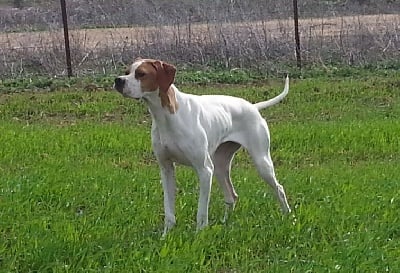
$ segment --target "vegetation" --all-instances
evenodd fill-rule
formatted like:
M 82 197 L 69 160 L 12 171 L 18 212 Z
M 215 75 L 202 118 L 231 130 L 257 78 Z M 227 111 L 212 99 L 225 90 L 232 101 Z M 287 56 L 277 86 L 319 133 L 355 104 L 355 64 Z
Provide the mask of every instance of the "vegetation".
M 285 187 L 293 213 L 283 217 L 268 187 L 262 183 L 245 152 L 238 152 L 233 165 L 233 180 L 239 194 L 239 202 L 228 223 L 222 225 L 224 203 L 217 184 L 213 186 L 210 213 L 211 226 L 199 233 L 195 233 L 195 214 L 197 201 L 198 179 L 191 169 L 178 167 L 177 226 L 164 241 L 160 239 L 163 224 L 162 191 L 159 181 L 159 171 L 150 147 L 150 117 L 141 103 L 123 98 L 111 90 L 112 78 L 78 79 L 67 80 L 43 78 L 19 81 L 3 80 L 0 86 L 0 272 L 314 272 L 398 272 L 400 268 L 399 170 L 400 90 L 400 75 L 395 69 L 378 71 L 331 69 L 322 73 L 317 70 L 291 80 L 290 94 L 284 102 L 263 112 L 270 125 L 273 157 L 278 178 Z M 242 76 L 240 82 L 228 85 L 230 72 L 220 72 L 219 77 L 212 79 L 205 73 L 185 72 L 178 79 L 180 89 L 186 92 L 201 94 L 226 94 L 243 97 L 253 102 L 272 97 L 283 88 L 283 79 Z
M 107 75 L 116 71 L 121 64 L 126 64 L 138 56 L 164 59 L 183 66 L 222 67 L 226 69 L 247 69 L 274 72 L 289 70 L 295 60 L 292 2 L 265 0 L 227 1 L 162 0 L 148 1 L 137 0 L 134 5 L 130 0 L 107 1 L 103 0 L 72 0 L 67 2 L 67 6 L 72 64 L 75 75 L 102 74 Z M 312 66 L 348 65 L 356 67 L 399 60 L 400 35 L 398 27 L 400 21 L 398 0 L 361 1 L 330 1 L 309 0 L 299 3 L 299 27 L 303 65 Z M 33 76 L 66 75 L 64 43 L 59 1 L 38 0 L 36 1 L 22 1 L 22 9 L 0 7 L 0 60 L 0 77 L 11 78 Z

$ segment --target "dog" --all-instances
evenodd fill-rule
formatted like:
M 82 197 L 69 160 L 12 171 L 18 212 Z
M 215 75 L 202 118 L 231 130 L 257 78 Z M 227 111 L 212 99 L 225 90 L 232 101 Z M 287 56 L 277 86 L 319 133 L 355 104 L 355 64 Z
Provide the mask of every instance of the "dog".
M 204 95 L 200 96 L 181 92 L 174 84 L 176 68 L 169 63 L 158 60 L 137 58 L 129 67 L 124 75 L 117 77 L 114 82 L 114 88 L 125 97 L 142 100 L 147 104 L 152 118 L 151 139 L 154 153 L 159 165 L 164 195 L 164 203 L 165 219 L 163 237 L 176 224 L 175 211 L 176 186 L 175 169 L 175 163 L 181 164 L 193 167 L 199 177 L 200 187 L 197 216 L 197 231 L 208 225 L 208 211 L 213 174 L 222 189 L 226 205 L 224 219 L 226 220 L 229 212 L 233 209 L 238 196 L 234 188 L 230 177 L 231 163 L 236 152 L 242 147 L 248 151 L 261 177 L 272 187 L 284 213 L 291 213 L 283 186 L 276 179 L 272 160 L 270 154 L 270 135 L 267 123 L 260 114 L 260 110 L 279 103 L 289 92 L 289 79 L 287 75 L 283 92 L 277 96 L 269 100 L 253 104 L 241 98 L 221 95 Z

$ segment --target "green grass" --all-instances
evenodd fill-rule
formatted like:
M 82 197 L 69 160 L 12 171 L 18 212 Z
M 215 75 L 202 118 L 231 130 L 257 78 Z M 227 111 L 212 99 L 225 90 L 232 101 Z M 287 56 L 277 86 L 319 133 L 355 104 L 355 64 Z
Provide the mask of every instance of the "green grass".
M 216 183 L 213 187 L 210 210 L 210 226 L 199 233 L 195 232 L 198 179 L 190 168 L 178 167 L 177 225 L 164 241 L 160 239 L 163 223 L 162 190 L 159 181 L 159 171 L 150 146 L 150 118 L 143 104 L 122 98 L 115 92 L 100 90 L 89 92 L 81 84 L 57 81 L 56 88 L 42 88 L 53 84 L 42 80 L 38 87 L 15 83 L 10 93 L 3 92 L 0 98 L 0 272 L 312 272 L 400 272 L 400 186 L 399 158 L 400 136 L 400 78 L 398 74 L 373 76 L 360 74 L 355 77 L 334 76 L 292 80 L 290 93 L 285 102 L 262 112 L 269 122 L 272 139 L 272 152 L 278 178 L 285 187 L 293 213 L 283 217 L 270 190 L 259 178 L 246 153 L 241 150 L 235 159 L 232 176 L 239 196 L 238 206 L 226 225 L 221 224 L 224 210 L 223 198 Z M 230 85 L 217 84 L 205 85 L 180 84 L 182 90 L 193 93 L 228 94 L 243 97 L 253 102 L 274 96 L 283 88 L 283 80 L 276 80 Z M 96 79 L 105 85 L 111 79 Z M 5 90 L 10 81 L 4 81 L 1 90 Z

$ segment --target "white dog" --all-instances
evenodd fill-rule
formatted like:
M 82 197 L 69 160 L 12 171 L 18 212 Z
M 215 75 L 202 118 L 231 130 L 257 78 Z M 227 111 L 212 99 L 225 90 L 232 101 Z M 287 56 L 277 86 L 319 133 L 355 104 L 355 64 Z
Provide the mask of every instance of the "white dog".
M 270 154 L 270 136 L 267 124 L 258 111 L 280 102 L 288 94 L 290 80 L 286 77 L 285 88 L 281 94 L 270 100 L 253 104 L 243 99 L 230 96 L 214 95 L 207 95 L 199 96 L 180 92 L 173 83 L 175 78 L 176 68 L 168 63 L 156 60 L 139 58 L 130 66 L 125 75 L 115 78 L 114 88 L 126 97 L 145 100 L 152 117 L 152 146 L 160 167 L 161 177 L 164 193 L 164 203 L 165 217 L 164 236 L 175 224 L 175 201 L 176 187 L 174 162 L 193 167 L 197 173 L 200 181 L 200 188 L 197 217 L 197 230 L 205 227 L 208 223 L 208 210 L 212 178 L 214 174 L 223 192 L 226 206 L 225 219 L 229 211 L 233 209 L 237 196 L 230 178 L 231 162 L 235 153 L 242 146 L 249 152 L 260 175 L 273 189 L 278 199 L 283 212 L 290 212 L 284 189 L 278 182 L 275 176 L 273 164 Z

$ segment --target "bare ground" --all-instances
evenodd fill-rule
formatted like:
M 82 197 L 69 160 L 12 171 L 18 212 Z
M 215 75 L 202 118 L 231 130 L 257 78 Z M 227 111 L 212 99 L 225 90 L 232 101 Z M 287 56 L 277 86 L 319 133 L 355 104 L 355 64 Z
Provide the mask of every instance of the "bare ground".
M 195 43 L 211 41 L 218 35 L 244 31 L 256 35 L 259 33 L 267 33 L 269 38 L 278 39 L 283 36 L 288 37 L 293 37 L 293 20 L 284 20 L 258 21 L 222 24 L 191 24 L 175 26 L 143 27 L 106 28 L 96 29 L 84 29 L 70 30 L 71 44 L 78 45 L 82 48 L 93 50 L 101 48 L 115 48 L 123 45 L 127 45 L 145 40 L 156 43 L 158 39 L 164 39 L 174 41 L 183 41 Z M 380 34 L 398 32 L 400 27 L 400 14 L 379 14 L 377 15 L 349 16 L 342 17 L 303 19 L 299 21 L 300 31 L 302 38 L 313 37 L 324 37 L 346 35 L 358 35 L 360 32 L 372 34 Z M 63 30 L 56 30 L 52 31 L 9 33 L 0 33 L 0 46 L 3 50 L 34 49 L 41 48 L 60 47 L 63 43 Z

